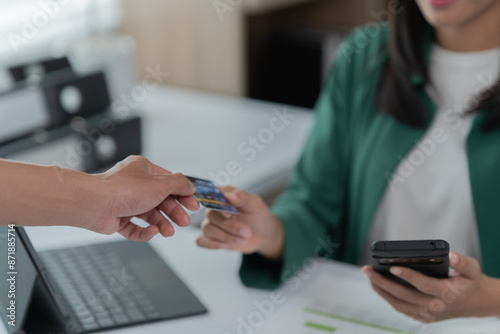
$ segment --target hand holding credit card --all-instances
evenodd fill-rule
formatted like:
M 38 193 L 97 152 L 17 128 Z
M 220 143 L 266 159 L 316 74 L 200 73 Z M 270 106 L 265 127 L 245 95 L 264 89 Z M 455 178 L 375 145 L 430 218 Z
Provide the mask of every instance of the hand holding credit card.
M 208 209 L 222 211 L 234 214 L 240 214 L 239 210 L 235 207 L 231 205 L 222 192 L 214 183 L 209 180 L 186 176 L 189 180 L 191 182 L 195 185 L 196 189 L 194 196 L 204 207 Z

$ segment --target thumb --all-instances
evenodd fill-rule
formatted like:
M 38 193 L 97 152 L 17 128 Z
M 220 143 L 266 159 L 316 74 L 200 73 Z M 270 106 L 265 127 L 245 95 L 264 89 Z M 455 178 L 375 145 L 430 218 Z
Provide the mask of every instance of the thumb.
M 481 275 L 481 269 L 478 261 L 471 257 L 466 257 L 462 255 L 455 252 L 450 252 L 449 258 L 450 262 L 450 267 L 464 276 L 472 279 L 477 277 Z
M 222 189 L 223 192 L 228 201 L 242 212 L 251 213 L 261 211 L 263 202 L 258 196 L 252 193 L 246 192 L 234 188 L 228 191 L 226 189 Z

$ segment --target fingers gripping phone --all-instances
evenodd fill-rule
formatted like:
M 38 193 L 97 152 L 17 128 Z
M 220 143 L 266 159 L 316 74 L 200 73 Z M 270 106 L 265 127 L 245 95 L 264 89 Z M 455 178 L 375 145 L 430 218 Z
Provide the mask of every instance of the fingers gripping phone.
M 380 241 L 374 242 L 371 246 L 371 266 L 378 272 L 405 284 L 409 283 L 393 275 L 389 271 L 390 267 L 395 266 L 407 267 L 431 277 L 440 278 L 444 278 L 448 277 L 449 267 L 449 243 L 443 240 L 403 240 L 399 241 Z

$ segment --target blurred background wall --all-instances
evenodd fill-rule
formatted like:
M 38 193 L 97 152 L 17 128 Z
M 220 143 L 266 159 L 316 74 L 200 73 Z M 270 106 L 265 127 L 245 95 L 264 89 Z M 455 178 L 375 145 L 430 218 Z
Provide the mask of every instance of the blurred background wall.
M 118 52 L 133 52 L 134 72 L 139 78 L 146 74 L 146 67 L 158 65 L 170 74 L 169 83 L 182 86 L 214 92 L 245 96 L 309 106 L 320 86 L 335 49 L 344 34 L 357 25 L 378 20 L 378 15 L 387 9 L 387 0 L 140 0 L 0 0 L 2 16 L 0 23 L 0 62 L 4 67 L 67 54 L 82 58 L 98 57 L 101 61 L 112 53 L 111 46 L 124 49 Z M 309 89 L 301 90 L 295 88 L 299 82 Z M 122 36 L 120 41 L 110 37 Z M 286 95 L 296 97 L 287 100 Z M 295 69 L 287 71 L 291 65 Z
M 242 19 L 238 13 L 230 13 L 223 22 L 219 19 L 211 1 L 203 0 L 169 0 L 165 1 L 151 0 L 140 1 L 132 0 L 124 0 L 124 9 L 126 16 L 122 26 L 122 30 L 134 37 L 138 44 L 138 51 L 137 56 L 139 72 L 144 73 L 147 65 L 154 64 L 159 64 L 171 73 L 171 82 L 182 86 L 240 95 L 244 93 L 243 81 L 241 79 L 243 75 L 244 58 L 242 41 L 243 31 Z M 241 8 L 234 9 L 239 12 Z
M 42 0 L 0 0 L 1 19 L 0 24 L 0 64 L 5 67 L 60 55 L 66 53 L 69 48 L 77 42 L 92 36 L 108 34 L 116 30 L 123 20 L 123 8 L 121 0 L 62 0 L 58 1 Z
M 147 83 L 175 85 L 209 92 L 240 96 L 311 108 L 314 104 L 338 46 L 347 33 L 357 25 L 368 23 L 376 25 L 385 24 L 394 8 L 392 0 L 77 0 L 0 0 L 0 157 L 50 164 L 56 161 L 65 161 L 65 167 L 91 171 L 102 169 L 131 154 L 141 154 L 142 125 L 139 113 L 134 114 L 148 95 Z M 112 120 L 116 130 L 106 135 L 88 136 L 89 133 L 103 134 L 99 127 L 103 120 Z
M 332 53 L 329 49 L 334 48 L 345 33 L 357 25 L 376 20 L 375 14 L 385 9 L 387 0 L 194 0 L 123 0 L 124 19 L 120 30 L 134 37 L 138 46 L 136 66 L 141 74 L 148 65 L 157 64 L 171 72 L 171 82 L 183 86 L 223 93 L 273 99 L 273 93 L 263 91 L 270 89 L 268 79 L 264 74 L 279 76 L 282 83 L 289 81 L 291 85 L 297 81 L 314 80 L 321 77 L 321 73 L 315 73 L 308 78 L 297 78 L 291 82 L 279 65 L 284 64 L 302 63 L 303 72 L 324 71 L 324 61 L 328 64 L 330 59 L 322 59 L 323 55 L 331 58 Z M 320 82 L 316 80 L 313 86 L 316 91 Z M 274 68 L 276 73 L 269 72 L 269 68 Z M 281 48 L 283 56 L 276 53 Z

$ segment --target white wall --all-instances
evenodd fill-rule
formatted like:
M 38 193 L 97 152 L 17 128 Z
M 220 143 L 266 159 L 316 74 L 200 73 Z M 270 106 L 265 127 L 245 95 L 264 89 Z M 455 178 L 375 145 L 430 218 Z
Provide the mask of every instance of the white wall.
M 120 24 L 122 16 L 121 0 L 0 0 L 0 69 L 10 66 L 37 60 L 51 56 L 57 56 L 63 54 L 76 43 L 80 40 L 88 36 L 110 32 Z
M 155 66 L 159 64 L 163 70 L 170 72 L 169 82 L 188 87 L 239 95 L 244 92 L 243 79 L 243 30 L 241 10 L 240 6 L 236 6 L 233 11 L 226 13 L 222 21 L 214 8 L 212 0 L 167 0 L 163 1 L 155 0 L 123 0 L 125 13 L 123 31 L 133 36 L 137 42 L 138 74 L 145 73 L 144 69 L 148 66 Z

